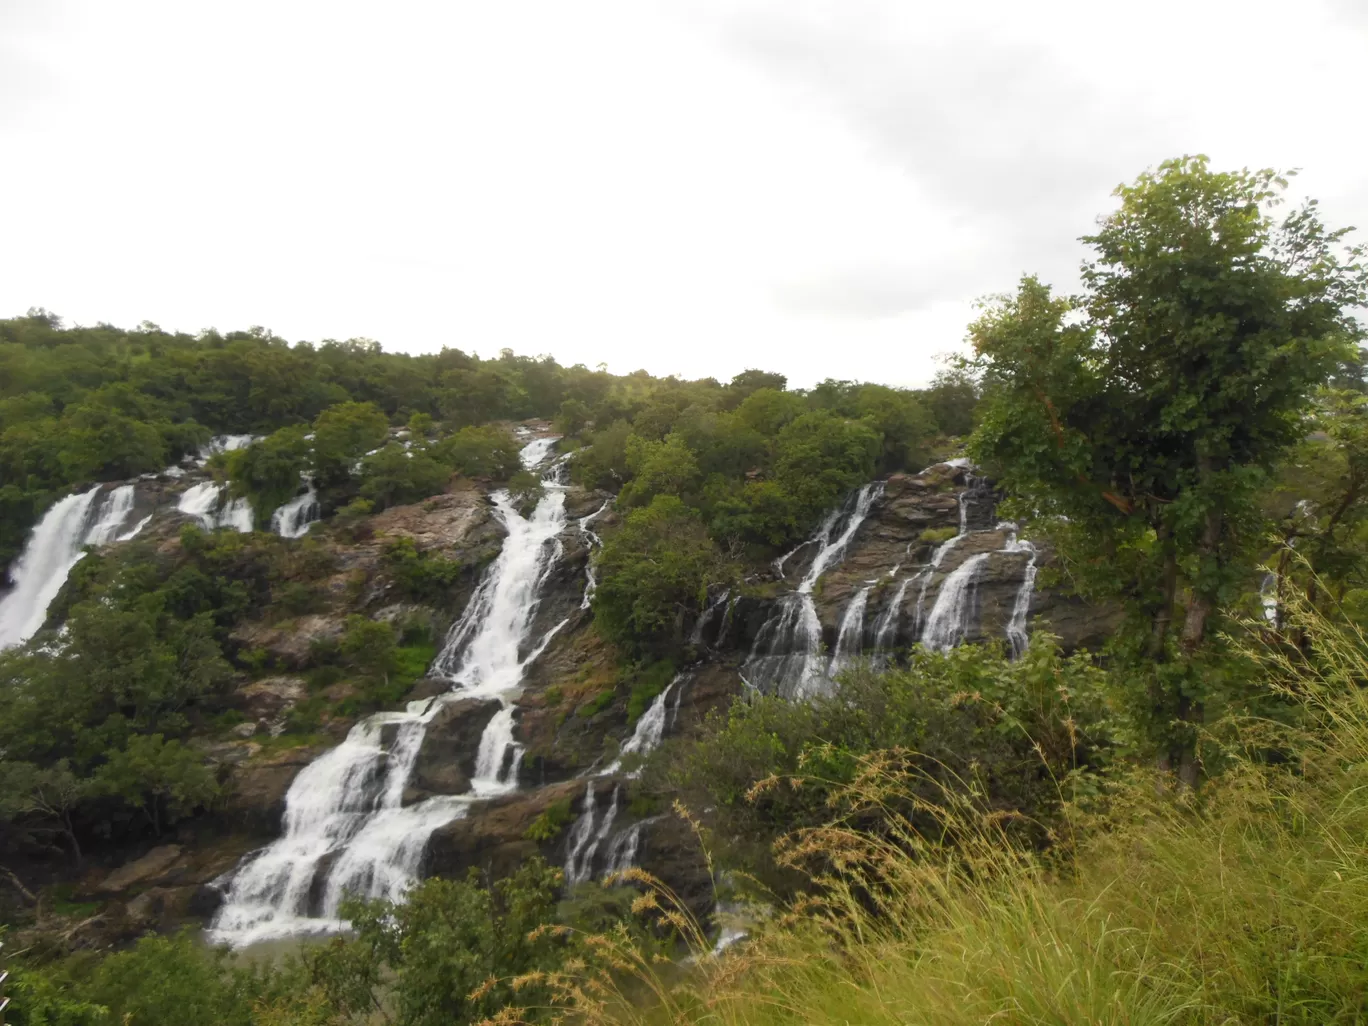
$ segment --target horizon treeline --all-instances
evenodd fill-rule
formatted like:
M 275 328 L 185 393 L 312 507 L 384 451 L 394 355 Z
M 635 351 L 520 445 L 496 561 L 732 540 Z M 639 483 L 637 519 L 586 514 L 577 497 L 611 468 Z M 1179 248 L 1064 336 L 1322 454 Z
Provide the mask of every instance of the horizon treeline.
M 641 433 L 648 437 L 686 412 L 730 412 L 759 389 L 787 392 L 784 375 L 749 369 L 728 382 L 654 377 L 642 370 L 619 376 L 581 365 L 563 366 L 549 356 L 526 357 L 507 350 L 488 360 L 449 346 L 430 354 L 387 353 L 371 339 L 292 343 L 261 327 L 232 332 L 170 333 L 147 321 L 132 331 L 108 325 L 65 327 L 58 315 L 35 308 L 25 316 L 0 320 L 0 566 L 7 566 L 22 548 L 28 530 L 54 500 L 73 487 L 156 472 L 195 450 L 215 434 L 270 434 L 284 428 L 312 425 L 323 412 L 345 403 L 369 404 L 392 425 L 433 421 L 445 434 L 495 421 L 550 418 L 569 434 L 646 417 Z M 810 406 L 863 416 L 851 396 L 861 388 L 878 388 L 883 405 L 913 409 L 917 436 L 967 433 L 975 391 L 970 380 L 947 370 L 927 389 L 909 391 L 829 379 L 811 390 L 788 392 Z

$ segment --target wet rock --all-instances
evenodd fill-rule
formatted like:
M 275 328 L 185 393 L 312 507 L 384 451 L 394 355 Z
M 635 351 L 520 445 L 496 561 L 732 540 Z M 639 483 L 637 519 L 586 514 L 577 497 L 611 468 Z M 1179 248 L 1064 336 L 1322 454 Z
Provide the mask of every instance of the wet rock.
M 226 786 L 227 794 L 221 814 L 230 825 L 251 835 L 273 837 L 279 832 L 285 805 L 285 796 L 296 775 L 324 750 L 319 746 L 305 746 L 258 756 L 235 765 Z
M 236 690 L 249 719 L 261 729 L 267 729 L 277 733 L 284 723 L 285 718 L 298 702 L 306 698 L 307 684 L 302 678 L 291 676 L 277 676 L 254 681 Z
M 553 860 L 563 858 L 564 830 L 559 838 L 540 844 L 524 836 L 529 827 L 548 807 L 559 801 L 573 802 L 583 796 L 584 781 L 570 780 L 547 786 L 530 793 L 517 793 L 474 806 L 466 818 L 453 821 L 437 829 L 430 838 L 425 859 L 425 874 L 460 879 L 472 866 L 486 871 L 495 879 L 511 874 L 528 858 L 539 853 Z
M 181 846 L 172 844 L 155 847 L 139 858 L 124 865 L 108 874 L 98 887 L 100 891 L 108 893 L 119 893 L 159 877 L 174 864 L 181 854 L 182 850 Z
M 139 930 L 168 928 L 181 921 L 191 914 L 191 906 L 198 888 L 191 886 L 179 887 L 152 887 L 133 898 L 126 904 L 124 912 L 130 926 Z
M 469 780 L 474 775 L 481 736 L 489 722 L 502 706 L 498 700 L 465 699 L 444 704 L 429 723 L 413 770 L 410 785 L 418 798 L 426 793 L 459 794 L 469 790 Z

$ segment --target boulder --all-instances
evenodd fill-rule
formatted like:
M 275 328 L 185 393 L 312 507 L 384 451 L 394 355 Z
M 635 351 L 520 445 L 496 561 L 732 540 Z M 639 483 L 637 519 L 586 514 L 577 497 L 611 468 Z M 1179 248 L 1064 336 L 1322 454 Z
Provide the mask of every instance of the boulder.
M 155 847 L 139 858 L 125 864 L 107 875 L 99 886 L 99 892 L 118 893 L 157 878 L 166 872 L 181 855 L 182 849 L 179 845 L 172 844 Z
M 192 914 L 192 903 L 198 888 L 191 886 L 178 887 L 152 887 L 133 898 L 125 906 L 124 913 L 130 927 L 136 930 L 167 929 Z
M 497 699 L 462 699 L 443 704 L 429 723 L 409 781 L 415 799 L 426 794 L 459 794 L 469 790 L 469 780 L 474 774 L 481 736 L 489 722 L 502 706 Z
M 261 755 L 234 765 L 226 788 L 227 796 L 221 812 L 231 826 L 255 836 L 274 837 L 279 831 L 285 805 L 285 796 L 296 775 L 324 750 L 318 746 L 303 747 Z
M 237 689 L 237 693 L 242 701 L 248 719 L 259 728 L 277 735 L 283 727 L 285 718 L 298 702 L 304 699 L 307 693 L 307 684 L 302 678 L 291 676 L 276 676 L 253 681 Z
M 549 858 L 563 853 L 565 829 L 560 836 L 542 845 L 523 836 L 531 825 L 551 805 L 561 800 L 573 802 L 582 797 L 585 787 L 584 781 L 571 780 L 549 785 L 531 793 L 521 792 L 474 805 L 467 816 L 440 827 L 431 836 L 425 858 L 425 874 L 461 879 L 472 866 L 484 870 L 495 879 L 512 874 L 528 857 L 540 853 Z
M 275 626 L 253 621 L 243 624 L 231 631 L 230 638 L 247 649 L 265 649 L 280 665 L 296 670 L 305 668 L 310 664 L 314 645 L 328 645 L 338 642 L 343 632 L 343 614 L 309 614 Z

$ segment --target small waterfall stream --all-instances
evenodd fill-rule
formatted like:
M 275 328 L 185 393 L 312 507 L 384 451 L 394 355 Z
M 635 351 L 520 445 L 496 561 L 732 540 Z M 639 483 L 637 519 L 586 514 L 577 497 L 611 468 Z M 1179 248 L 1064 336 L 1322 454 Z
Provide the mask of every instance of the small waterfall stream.
M 615 784 L 608 811 L 599 820 L 595 797 L 594 779 L 619 774 L 625 756 L 632 754 L 645 755 L 658 747 L 669 724 L 678 710 L 678 698 L 693 675 L 682 671 L 653 699 L 652 703 L 637 721 L 633 734 L 621 747 L 618 758 L 587 781 L 582 813 L 575 823 L 567 840 L 566 880 L 570 887 L 593 878 L 595 858 L 604 841 L 609 838 L 619 810 L 621 785 Z M 610 839 L 605 854 L 602 872 L 609 873 L 623 870 L 633 865 L 640 842 L 640 834 L 645 821 L 639 821 L 625 827 Z M 639 777 L 639 768 L 624 774 L 629 780 Z M 669 704 L 672 691 L 677 696 L 674 705 Z
M 822 573 L 842 560 L 853 537 L 868 516 L 873 504 L 883 494 L 884 482 L 873 480 L 852 494 L 842 506 L 828 516 L 809 543 L 818 549 L 807 572 L 795 591 L 781 598 L 775 611 L 757 634 L 751 653 L 743 669 L 743 678 L 761 691 L 775 692 L 789 698 L 803 698 L 829 690 L 828 663 L 821 653 L 821 626 L 812 596 L 813 590 Z M 775 561 L 775 569 L 782 574 L 782 566 L 798 549 Z
M 275 510 L 271 518 L 271 529 L 280 536 L 291 539 L 302 537 L 321 516 L 321 508 L 313 482 L 306 479 L 306 491 L 296 496 Z
M 841 670 L 859 657 L 863 649 L 864 623 L 864 614 L 872 584 L 868 584 L 855 592 L 848 603 L 839 626 L 837 639 L 826 675 L 833 680 Z
M 130 530 L 123 531 L 134 506 L 135 485 L 125 484 L 107 490 L 99 484 L 85 492 L 67 495 L 51 506 L 33 529 L 23 551 L 12 566 L 13 589 L 0 600 L 0 649 L 21 645 L 43 626 L 49 606 L 82 556 L 85 545 L 99 545 L 132 538 L 145 526 L 149 518 L 145 518 Z
M 397 900 L 417 878 L 427 841 L 433 830 L 465 814 L 472 801 L 516 788 L 518 752 L 513 742 L 513 703 L 526 666 L 537 657 L 562 624 L 554 626 L 529 648 L 529 638 L 544 581 L 562 552 L 557 536 L 565 526 L 564 491 L 550 485 L 529 518 L 519 516 L 506 491 L 493 494 L 495 514 L 507 530 L 507 538 L 435 661 L 431 672 L 451 680 L 453 690 L 438 698 L 411 703 L 406 711 L 375 714 L 355 725 L 344 742 L 305 767 L 288 790 L 283 836 L 242 863 L 230 881 L 224 904 L 215 916 L 209 936 L 214 942 L 239 947 L 266 939 L 336 931 L 346 925 L 338 920 L 338 906 L 348 893 Z M 401 802 L 431 719 L 445 703 L 469 697 L 497 697 L 505 704 L 483 733 L 470 795 L 432 797 L 411 806 Z M 541 439 L 523 448 L 524 464 L 535 469 L 555 441 Z
M 193 485 L 180 495 L 176 509 L 180 512 L 195 517 L 206 530 L 224 527 L 232 528 L 240 533 L 251 533 L 254 524 L 251 506 L 245 497 L 233 498 L 223 503 L 224 487 L 212 481 L 206 481 Z

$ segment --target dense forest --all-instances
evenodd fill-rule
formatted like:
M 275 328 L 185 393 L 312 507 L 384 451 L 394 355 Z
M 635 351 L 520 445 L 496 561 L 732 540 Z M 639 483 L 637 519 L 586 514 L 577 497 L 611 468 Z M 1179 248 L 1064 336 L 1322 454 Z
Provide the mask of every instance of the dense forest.
M 1220 172 L 1193 156 L 1140 175 L 1087 238 L 1080 295 L 1061 295 L 1033 276 L 988 302 L 967 332 L 974 351 L 920 390 L 838 380 L 790 390 L 783 375 L 751 369 L 722 384 L 561 366 L 549 357 L 388 354 L 370 340 L 290 344 L 261 329 L 223 335 L 70 327 L 43 310 L 0 323 L 0 555 L 18 588 L 43 518 L 101 483 L 137 483 L 149 526 L 89 545 L 54 595 L 41 628 L 0 655 L 0 907 L 17 1024 L 441 1024 L 486 1022 L 1361 1022 L 1366 1001 L 1362 785 L 1368 735 L 1368 393 L 1358 312 L 1368 301 L 1363 251 L 1323 224 L 1316 204 L 1279 209 L 1288 182 L 1271 171 Z M 302 886 L 299 906 L 326 937 L 254 958 L 203 942 L 249 906 L 243 883 L 304 827 L 292 783 L 363 741 L 395 766 L 412 726 L 416 759 L 364 816 L 463 806 L 422 833 L 424 871 L 389 891 L 362 873 L 328 905 L 317 894 L 369 834 L 342 834 Z M 251 508 L 246 530 L 188 506 L 189 488 Z M 267 814 L 243 799 L 252 772 L 281 778 Z M 315 519 L 297 531 L 265 527 L 306 493 Z M 520 609 L 509 612 L 498 589 L 521 573 Z M 799 664 L 800 687 L 764 684 Z

